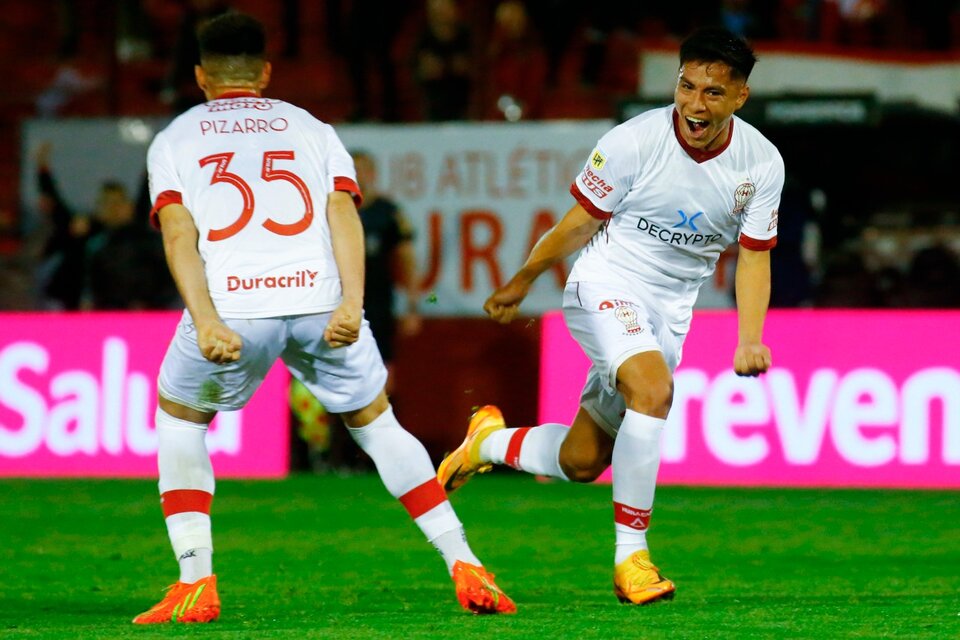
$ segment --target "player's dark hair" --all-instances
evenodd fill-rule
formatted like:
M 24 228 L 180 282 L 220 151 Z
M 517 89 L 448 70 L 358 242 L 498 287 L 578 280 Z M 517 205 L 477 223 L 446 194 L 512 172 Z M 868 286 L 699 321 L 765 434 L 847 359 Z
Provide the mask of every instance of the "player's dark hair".
M 757 59 L 751 47 L 742 39 L 723 27 L 705 27 L 695 31 L 682 42 L 679 55 L 681 67 L 689 61 L 710 62 L 720 61 L 726 63 L 731 69 L 731 75 L 747 80 Z
M 259 21 L 248 15 L 240 13 L 228 12 L 212 19 L 201 29 L 198 36 L 201 59 L 212 57 L 223 57 L 244 56 L 256 59 L 264 58 L 266 40 L 265 29 Z

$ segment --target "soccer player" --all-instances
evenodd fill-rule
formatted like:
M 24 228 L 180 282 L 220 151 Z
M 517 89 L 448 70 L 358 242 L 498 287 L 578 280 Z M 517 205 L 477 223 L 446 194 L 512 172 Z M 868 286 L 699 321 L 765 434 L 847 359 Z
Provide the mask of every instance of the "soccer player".
M 650 560 L 646 536 L 652 510 L 659 459 L 660 436 L 672 402 L 673 372 L 678 364 L 698 290 L 711 274 L 722 250 L 736 240 L 739 244 L 736 285 L 740 337 L 732 360 L 737 374 L 754 377 L 770 368 L 771 350 L 761 342 L 770 289 L 769 250 L 775 245 L 779 201 L 784 179 L 784 166 L 777 149 L 754 128 L 734 115 L 749 97 L 748 78 L 756 59 L 749 45 L 722 28 L 709 28 L 692 33 L 681 45 L 674 105 L 646 112 L 612 129 L 601 138 L 570 189 L 576 203 L 558 224 L 539 240 L 522 268 L 484 303 L 485 312 L 503 324 L 514 319 L 533 282 L 540 274 L 575 251 L 581 250 L 569 277 L 562 303 L 566 325 L 592 362 L 572 426 L 545 424 L 533 428 L 507 429 L 497 407 L 483 407 L 472 416 L 465 441 L 441 463 L 437 478 L 450 491 L 462 486 L 473 475 L 501 463 L 532 473 L 581 482 L 591 482 L 612 463 L 616 544 L 613 588 L 620 601 L 640 604 L 671 596 L 676 588 Z
M 249 16 L 232 13 L 211 20 L 200 34 L 201 60 L 195 76 L 208 101 L 185 112 L 156 137 L 147 153 L 154 221 L 160 225 L 169 267 L 187 306 L 158 375 L 159 405 L 156 416 L 160 496 L 169 536 L 181 569 L 179 579 L 159 604 L 134 619 L 134 623 L 208 622 L 217 618 L 221 609 L 212 568 L 211 506 L 215 480 L 205 442 L 207 426 L 218 411 L 244 407 L 277 358 L 330 410 L 341 415 L 354 438 L 374 462 L 389 493 L 396 496 L 448 565 L 461 606 L 478 613 L 514 613 L 514 603 L 499 589 L 468 546 L 462 527 L 438 481 L 424 446 L 398 424 L 383 389 L 387 373 L 363 313 L 364 244 L 356 204 L 362 199 L 351 159 L 332 128 L 291 104 L 261 96 L 270 79 L 271 66 L 264 58 L 264 26 Z

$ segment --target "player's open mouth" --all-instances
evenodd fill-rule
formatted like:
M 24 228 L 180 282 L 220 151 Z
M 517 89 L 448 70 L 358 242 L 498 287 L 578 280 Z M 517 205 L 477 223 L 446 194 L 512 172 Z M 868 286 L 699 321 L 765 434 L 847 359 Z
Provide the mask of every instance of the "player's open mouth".
M 685 117 L 686 122 L 689 130 L 695 135 L 706 129 L 709 125 L 709 121 L 697 118 Z

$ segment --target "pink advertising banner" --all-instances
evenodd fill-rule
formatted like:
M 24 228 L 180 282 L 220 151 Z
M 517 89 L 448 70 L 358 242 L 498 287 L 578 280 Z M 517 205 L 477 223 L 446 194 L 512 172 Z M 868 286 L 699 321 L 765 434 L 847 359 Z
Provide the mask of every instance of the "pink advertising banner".
M 960 322 L 960 311 L 907 311 L 771 310 L 765 329 L 765 340 L 773 352 L 773 368 L 761 378 L 740 378 L 730 368 L 737 337 L 736 312 L 706 311 L 697 312 L 684 346 L 682 363 L 676 372 L 674 402 L 661 444 L 660 482 L 665 484 L 779 486 L 960 488 Z M 580 392 L 589 363 L 568 332 L 559 313 L 544 316 L 541 359 L 540 421 L 570 423 L 577 409 Z
M 156 435 L 154 427 L 157 372 L 181 314 L 177 312 L 143 313 L 50 313 L 0 314 L 0 476 L 91 476 L 156 477 Z M 251 402 L 241 411 L 219 413 L 206 437 L 217 477 L 281 477 L 288 471 L 288 374 L 282 366 L 275 366 Z

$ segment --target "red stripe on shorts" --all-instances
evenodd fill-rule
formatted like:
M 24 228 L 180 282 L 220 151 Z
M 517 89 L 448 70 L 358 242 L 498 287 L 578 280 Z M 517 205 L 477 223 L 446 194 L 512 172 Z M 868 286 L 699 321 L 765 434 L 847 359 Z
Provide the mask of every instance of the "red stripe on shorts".
M 213 496 L 212 494 L 201 490 L 184 489 L 167 491 L 161 494 L 161 502 L 165 518 L 178 513 L 191 512 L 197 512 L 209 514 Z
M 520 465 L 519 460 L 522 443 L 527 434 L 531 428 L 527 427 L 517 429 L 511 437 L 507 449 L 505 459 L 506 464 L 516 469 L 520 470 Z
M 652 509 L 639 509 L 618 502 L 614 502 L 615 516 L 615 522 L 642 531 L 647 529 L 651 515 Z
M 399 500 L 407 510 L 411 517 L 415 519 L 419 517 L 447 500 L 447 496 L 435 477 L 431 479 L 400 496 Z

